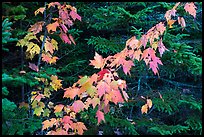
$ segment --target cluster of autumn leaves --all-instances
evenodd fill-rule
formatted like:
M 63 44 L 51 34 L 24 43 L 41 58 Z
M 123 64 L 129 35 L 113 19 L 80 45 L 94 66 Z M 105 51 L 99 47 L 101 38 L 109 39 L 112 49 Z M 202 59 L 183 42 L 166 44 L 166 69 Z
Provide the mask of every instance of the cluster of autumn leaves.
M 160 58 L 156 56 L 156 50 L 158 49 L 161 58 L 163 53 L 168 50 L 164 45 L 161 37 L 166 29 L 164 22 L 160 22 L 150 29 L 143 35 L 139 41 L 135 36 L 126 41 L 126 47 L 120 52 L 112 56 L 105 58 L 95 52 L 94 60 L 90 60 L 90 64 L 101 71 L 90 76 L 81 76 L 79 80 L 71 87 L 63 88 L 61 83 L 62 81 L 55 75 L 51 75 L 51 79 L 41 78 L 35 78 L 44 84 L 44 88 L 38 87 L 38 90 L 32 92 L 31 103 L 32 109 L 34 110 L 33 114 L 40 116 L 47 117 L 47 120 L 43 121 L 42 130 L 47 130 L 47 134 L 52 135 L 82 134 L 87 129 L 83 122 L 78 122 L 75 115 L 81 111 L 87 110 L 90 107 L 97 108 L 96 116 L 98 120 L 98 125 L 101 121 L 105 121 L 104 117 L 104 113 L 108 113 L 110 109 L 110 102 L 113 102 L 114 104 L 123 103 L 129 99 L 128 95 L 125 90 L 127 89 L 126 81 L 119 78 L 117 71 L 121 66 L 126 75 L 130 74 L 130 70 L 134 65 L 133 61 L 136 60 L 140 61 L 144 60 L 146 65 L 150 67 L 155 74 L 158 74 L 158 64 L 162 65 Z M 50 64 L 55 63 L 58 58 L 59 57 L 53 56 L 54 51 L 58 50 L 58 44 L 55 40 L 43 35 L 42 34 L 39 38 L 35 35 L 42 31 L 43 26 L 46 24 L 45 21 L 40 21 L 31 26 L 28 31 L 30 32 L 22 39 L 18 41 L 17 46 L 27 46 L 26 56 L 31 59 L 36 55 L 40 54 L 40 46 L 33 42 L 34 39 L 39 43 L 44 43 L 44 47 L 42 53 L 42 61 Z M 72 36 L 68 32 L 68 28 L 72 26 L 74 21 L 77 19 L 81 21 L 81 17 L 77 13 L 76 8 L 66 4 L 62 5 L 58 2 L 52 2 L 48 4 L 48 9 L 51 7 L 57 7 L 59 14 L 59 18 L 52 18 L 55 22 L 46 25 L 47 32 L 52 33 L 56 32 L 58 27 L 60 31 L 59 35 L 63 42 L 70 44 L 76 44 Z M 53 92 L 57 92 L 60 88 L 65 90 L 63 98 L 69 99 L 70 104 L 59 104 L 55 105 L 50 101 L 44 103 L 42 100 L 47 98 L 48 100 Z M 176 9 L 180 3 L 179 1 L 172 9 L 167 11 L 165 15 L 166 20 L 170 29 L 175 22 L 171 17 L 176 15 Z M 196 16 L 195 6 L 194 3 L 186 3 L 184 9 L 193 16 Z M 141 111 L 142 113 L 146 113 L 152 107 L 152 103 L 151 99 L 146 99 L 146 104 L 142 106 Z M 38 66 L 32 63 L 29 63 L 29 67 L 35 71 L 39 71 Z M 45 12 L 46 8 L 42 7 L 35 11 L 35 15 Z M 179 17 L 178 22 L 183 27 L 185 27 L 183 17 Z M 56 118 L 50 118 L 51 111 L 55 113 Z M 146 48 L 148 41 L 150 46 Z M 141 47 L 145 47 L 142 52 Z

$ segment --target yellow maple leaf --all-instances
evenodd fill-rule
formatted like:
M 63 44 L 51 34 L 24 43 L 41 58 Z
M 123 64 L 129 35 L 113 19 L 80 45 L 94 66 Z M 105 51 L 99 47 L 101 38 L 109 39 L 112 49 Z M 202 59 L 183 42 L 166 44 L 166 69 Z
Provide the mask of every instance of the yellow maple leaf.
M 147 113 L 148 109 L 148 105 L 146 104 L 142 106 L 141 110 L 142 114 L 145 113 Z
M 57 47 L 58 43 L 56 40 L 52 39 L 51 42 L 53 46 L 54 50 L 58 50 L 58 45 Z
M 52 82 L 50 84 L 55 91 L 56 91 L 62 87 L 61 81 L 63 80 L 59 80 L 57 76 L 52 75 L 51 78 Z
M 54 110 L 54 113 L 61 112 L 64 106 L 63 104 L 58 104 L 60 105 L 56 105 L 54 108 L 55 112 Z
M 158 41 L 154 42 L 153 41 L 152 45 L 151 45 L 154 50 L 156 50 L 158 46 Z
M 29 52 L 31 56 L 35 55 L 40 53 L 40 47 L 36 44 L 32 42 L 29 42 L 27 46 L 27 48 L 26 52 Z
M 34 113 L 36 116 L 40 116 L 42 112 L 44 112 L 43 108 L 41 107 L 37 107 L 34 109 Z
M 173 26 L 172 26 L 175 22 L 177 20 L 168 20 L 168 22 L 169 28 L 173 28 Z

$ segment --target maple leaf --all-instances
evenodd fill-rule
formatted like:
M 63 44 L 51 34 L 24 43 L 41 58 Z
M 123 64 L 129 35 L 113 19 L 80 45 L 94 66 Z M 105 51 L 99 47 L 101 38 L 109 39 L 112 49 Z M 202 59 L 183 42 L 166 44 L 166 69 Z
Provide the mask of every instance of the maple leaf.
M 158 45 L 158 41 L 156 41 L 152 43 L 151 47 L 155 50 L 157 49 Z
M 27 48 L 26 52 L 28 52 L 32 55 L 30 56 L 34 55 L 33 56 L 40 53 L 40 47 L 36 44 L 32 43 L 34 42 L 29 42 L 27 46 Z
M 28 30 L 28 32 L 33 32 L 35 35 L 41 31 L 42 31 L 42 26 L 43 26 L 45 22 L 43 21 L 39 21 L 41 22 L 38 22 L 33 25 L 31 25 L 31 26 Z
M 63 20 L 65 20 L 69 18 L 68 13 L 66 9 L 60 9 L 59 12 L 59 17 Z
M 44 61 L 48 63 L 49 63 L 51 59 L 51 55 L 49 53 L 47 54 L 42 53 L 42 61 Z
M 142 55 L 141 49 L 137 49 L 139 50 L 134 51 L 133 55 L 133 59 L 138 59 L 136 60 L 140 61 L 140 55 Z
M 35 116 L 40 116 L 42 112 L 44 112 L 43 108 L 41 107 L 36 107 L 34 110 L 33 114 L 37 115 Z
M 149 109 L 152 107 L 152 103 L 151 99 L 147 99 L 147 103 L 145 104 L 147 104 Z
M 166 27 L 165 27 L 163 22 L 160 22 L 160 23 L 156 25 L 156 29 L 160 32 L 160 35 L 162 35 L 166 29 Z M 154 33 L 154 35 L 155 35 L 155 34 Z
M 70 15 L 73 19 L 75 21 L 77 19 L 81 21 L 81 16 L 80 16 L 73 10 L 71 10 Z
M 135 49 L 139 47 L 140 46 L 139 42 L 134 35 L 133 37 L 132 37 L 126 41 L 126 46 L 128 46 L 128 45 L 133 49 Z
M 92 97 L 96 94 L 97 90 L 95 86 L 91 86 L 91 87 L 87 89 L 87 94 L 91 96 Z
M 161 38 L 158 44 L 158 49 L 160 53 L 160 57 L 162 57 L 162 55 L 165 50 L 169 51 L 164 45 L 162 41 L 162 38 Z
M 61 4 L 58 2 L 52 2 L 48 4 L 48 8 L 52 7 L 50 6 L 55 7 L 56 4 L 58 7 L 61 7 Z
M 20 102 L 22 103 L 19 103 L 19 108 L 23 108 L 23 107 L 27 109 L 29 109 L 29 104 L 24 102 Z
M 99 110 L 96 112 L 96 116 L 98 119 L 98 123 L 97 123 L 98 125 L 101 121 L 101 120 L 105 121 L 104 117 L 104 113 Z
M 186 25 L 185 21 L 183 17 L 178 17 L 178 22 L 181 26 L 183 31 L 183 29 L 187 26 Z
M 96 52 L 95 53 L 94 60 L 90 60 L 90 64 L 88 65 L 93 65 L 95 69 L 96 68 L 100 68 L 103 69 L 103 68 L 105 64 L 104 65 L 104 61 L 103 57 Z
M 54 48 L 52 44 L 53 43 L 50 43 L 47 39 L 44 46 L 45 50 L 45 52 L 48 52 L 49 51 L 52 55 L 54 51 Z
M 110 73 L 108 69 L 102 69 L 101 71 L 97 73 L 99 76 L 97 80 L 99 81 L 103 79 L 104 75 L 104 74 L 109 73 Z
M 57 21 L 53 23 L 47 25 L 46 27 L 48 31 L 49 34 L 51 30 L 52 31 L 55 32 L 57 27 L 59 26 L 59 23 Z
M 156 58 L 154 60 L 149 62 L 150 66 L 150 67 L 154 73 L 156 75 L 158 72 L 158 64 L 163 65 L 161 61 L 158 57 L 154 57 Z
M 45 110 L 44 108 L 43 117 L 49 117 L 51 112 L 47 107 Z
M 50 84 L 55 91 L 57 91 L 58 88 L 59 90 L 62 86 L 61 81 L 63 80 L 59 80 L 57 76 L 52 75 L 51 78 L 52 82 Z
M 62 120 L 63 123 L 68 124 L 72 124 L 73 123 L 71 119 L 73 119 L 69 116 L 64 116 Z
M 173 26 L 172 26 L 175 22 L 177 20 L 168 20 L 168 22 L 169 28 L 173 28 Z
M 64 24 L 60 24 L 60 26 L 61 26 L 63 31 L 65 32 L 63 33 L 67 33 L 68 29 L 67 28 Z
M 62 33 L 59 35 L 60 37 L 63 41 L 65 43 L 71 44 L 71 42 L 68 37 L 67 34 L 63 33 Z
M 81 135 L 82 135 L 85 129 L 86 130 L 87 130 L 86 125 L 85 127 L 84 123 L 80 122 L 76 122 L 78 123 L 73 123 L 74 130 L 75 128 L 80 136 Z
M 71 34 L 69 34 L 69 38 L 74 45 L 76 45 L 76 43 L 75 43 L 74 39 Z
M 112 98 L 112 102 L 113 102 L 117 105 L 118 102 L 124 102 L 124 101 L 121 94 L 119 90 L 112 90 L 111 96 Z
M 54 118 L 49 119 L 51 120 L 46 120 L 42 122 L 43 126 L 42 125 L 42 130 L 48 129 L 49 127 L 53 127 L 53 124 L 54 126 L 57 120 Z
M 148 109 L 148 105 L 146 104 L 142 106 L 141 110 L 142 114 L 145 113 L 147 114 Z
M 105 82 L 103 81 L 98 82 L 98 85 L 96 86 L 98 91 L 98 94 L 101 99 L 102 95 L 104 95 L 106 91 L 108 93 L 110 90 L 110 85 L 109 85 Z
M 58 50 L 58 45 L 57 47 L 58 43 L 56 40 L 52 39 L 51 38 L 51 43 L 53 46 L 54 50 Z
M 93 107 L 94 109 L 98 103 L 99 105 L 100 103 L 100 99 L 96 97 L 94 97 L 91 101 L 91 103 Z
M 34 99 L 38 101 L 38 102 L 43 98 L 45 98 L 43 94 L 37 94 L 31 97 L 31 101 L 35 100 Z
M 42 7 L 38 9 L 34 12 L 35 16 L 39 13 L 39 12 L 43 14 L 43 13 L 45 9 L 45 7 Z
M 55 112 L 54 110 L 54 113 L 61 112 L 64 106 L 63 104 L 58 104 L 60 105 L 56 105 L 54 108 Z
M 171 19 L 171 16 L 175 16 L 176 11 L 173 7 L 173 9 L 166 11 L 165 16 L 163 17 L 165 17 L 167 21 Z
M 185 11 L 187 12 L 195 18 L 196 18 L 196 8 L 198 7 L 195 6 L 193 2 L 189 3 L 186 3 L 184 7 Z
M 52 57 L 49 63 L 50 64 L 56 64 L 57 59 L 59 59 L 59 58 L 55 56 L 53 57 Z
M 142 36 L 140 40 L 142 44 L 144 47 L 145 48 L 147 44 L 148 40 L 147 35 L 142 35 Z
M 133 65 L 134 67 L 134 64 L 132 60 L 126 61 L 126 60 L 122 58 L 123 59 L 120 59 L 119 63 L 122 65 L 124 73 L 127 75 L 128 72 L 129 74 L 130 76 L 130 70 Z
M 72 87 L 64 89 L 65 90 L 63 98 L 66 98 L 64 97 L 74 99 L 75 96 L 78 95 L 79 91 L 79 88 L 73 87 L 75 88 L 70 88 Z
M 37 65 L 34 64 L 29 62 L 29 68 L 30 68 L 35 71 L 38 72 L 39 70 L 37 66 Z
M 75 101 L 72 105 L 73 109 L 73 111 L 77 113 L 81 110 L 83 110 L 85 105 L 84 104 L 81 100 L 79 100 Z

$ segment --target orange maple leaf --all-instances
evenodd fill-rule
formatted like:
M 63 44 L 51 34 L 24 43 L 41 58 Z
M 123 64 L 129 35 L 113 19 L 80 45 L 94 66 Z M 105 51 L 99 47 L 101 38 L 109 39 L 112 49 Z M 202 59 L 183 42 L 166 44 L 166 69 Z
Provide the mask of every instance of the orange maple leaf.
M 51 30 L 52 31 L 55 32 L 57 27 L 59 26 L 59 25 L 58 21 L 55 22 L 47 25 L 46 27 L 48 31 L 49 34 Z
M 63 98 L 66 98 L 64 97 L 74 99 L 75 96 L 78 95 L 79 91 L 79 88 L 76 87 L 72 88 L 71 87 L 69 88 L 63 89 L 65 90 Z
M 35 34 L 40 33 L 38 32 L 42 31 L 42 26 L 43 26 L 45 22 L 43 21 L 39 21 L 41 22 L 38 22 L 33 25 L 31 25 L 31 26 L 28 30 L 29 32 L 33 32 Z
M 103 57 L 96 52 L 95 53 L 94 59 L 96 60 L 90 60 L 91 63 L 88 65 L 93 65 L 95 69 L 96 68 L 100 68 L 103 69 L 103 68 L 105 64 L 104 65 L 104 61 Z
M 46 120 L 42 122 L 43 126 L 42 125 L 42 130 L 48 129 L 48 128 L 53 126 L 56 122 L 57 120 L 54 118 L 49 119 L 51 120 Z
M 61 112 L 64 106 L 63 104 L 58 104 L 60 105 L 56 105 L 54 108 L 55 112 L 54 110 L 54 113 Z
M 142 114 L 145 113 L 147 113 L 148 109 L 148 105 L 146 104 L 142 106 L 141 110 Z
M 39 13 L 39 12 L 43 14 L 43 13 L 45 9 L 45 7 L 42 7 L 38 9 L 34 12 L 35 16 Z
M 87 130 L 86 125 L 85 127 L 84 123 L 80 122 L 76 122 L 78 123 L 73 123 L 74 130 L 75 128 L 80 136 L 81 135 L 82 135 L 85 129 L 86 130 Z

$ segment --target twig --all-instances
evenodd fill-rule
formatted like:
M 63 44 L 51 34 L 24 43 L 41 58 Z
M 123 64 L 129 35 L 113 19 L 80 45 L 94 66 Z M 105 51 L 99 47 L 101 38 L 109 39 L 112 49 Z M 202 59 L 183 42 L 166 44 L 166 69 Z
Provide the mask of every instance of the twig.
M 42 51 L 44 47 L 47 35 L 47 33 L 48 33 L 46 28 L 46 24 L 49 24 L 51 21 L 52 16 L 52 12 L 50 9 L 50 13 L 51 12 L 47 23 L 45 23 L 44 28 L 45 26 L 45 30 L 42 44 L 40 51 L 39 58 L 38 56 L 38 61 L 37 65 L 40 70 L 40 68 L 39 67 L 41 62 L 42 52 Z M 46 21 L 46 8 L 44 11 L 44 21 Z M 45 9 L 46 7 L 46 1 L 45 3 Z
M 180 86 L 181 88 L 181 86 L 185 87 L 198 88 L 203 88 L 201 87 L 195 86 L 187 84 L 186 84 L 179 82 L 166 79 L 159 77 L 161 78 L 154 76 L 144 76 L 144 78 L 149 79 L 154 78 L 159 79 L 163 81 L 167 82 L 171 84 L 179 87 Z

